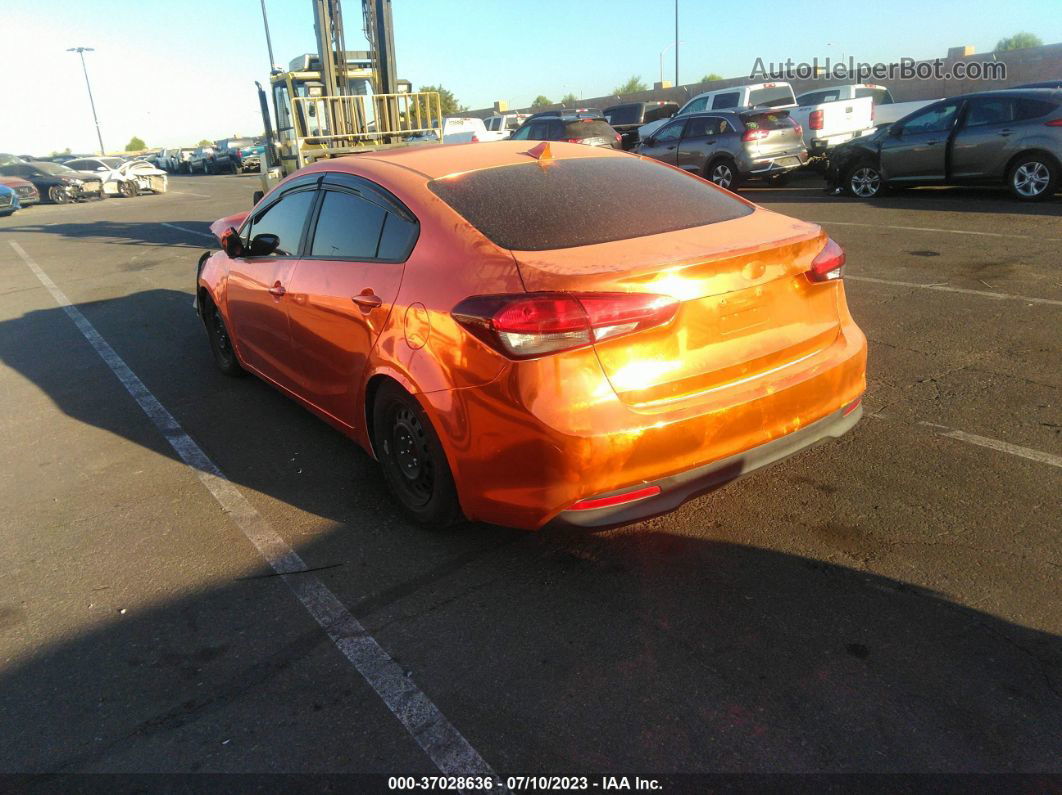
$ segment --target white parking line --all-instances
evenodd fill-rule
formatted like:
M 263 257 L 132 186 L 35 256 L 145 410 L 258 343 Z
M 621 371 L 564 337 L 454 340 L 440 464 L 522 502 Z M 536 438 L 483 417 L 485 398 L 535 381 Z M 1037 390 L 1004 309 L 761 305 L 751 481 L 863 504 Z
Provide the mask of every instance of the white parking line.
M 84 316 L 17 242 L 8 240 L 9 244 L 49 292 L 186 465 L 193 469 L 221 507 L 254 545 L 265 560 L 284 580 L 298 599 L 431 759 L 441 772 L 447 775 L 488 776 L 499 780 L 489 765 L 325 585 L 311 573 L 302 558 L 282 539 L 178 423 Z
M 863 227 L 867 228 L 954 234 L 1003 238 L 1034 239 L 1045 241 L 1058 241 L 1062 238 L 1047 238 L 1036 235 L 1024 235 L 965 230 L 892 225 L 824 220 L 809 220 L 810 223 L 822 225 Z
M 167 193 L 170 195 L 183 195 L 199 197 L 204 198 L 214 198 L 209 195 L 203 194 L 184 191 L 168 191 Z
M 216 240 L 216 236 L 211 233 L 206 233 L 199 231 L 190 229 L 165 222 L 158 222 L 162 226 L 198 236 Z
M 896 286 L 909 287 L 957 293 L 967 294 L 996 299 L 1007 299 L 1040 304 L 1062 306 L 1062 300 L 1045 299 L 1018 295 L 961 288 L 940 284 L 929 284 L 855 276 L 845 274 L 845 280 L 858 281 Z
M 1041 451 L 953 429 L 940 425 L 923 421 L 918 424 L 934 428 L 939 435 L 1006 453 L 1053 466 L 1062 468 L 1062 457 Z

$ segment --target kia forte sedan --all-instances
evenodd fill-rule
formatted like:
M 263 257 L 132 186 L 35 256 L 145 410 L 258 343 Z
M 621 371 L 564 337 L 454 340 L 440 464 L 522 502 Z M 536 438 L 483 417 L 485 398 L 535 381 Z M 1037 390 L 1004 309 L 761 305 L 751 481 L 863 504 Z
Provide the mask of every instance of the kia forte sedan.
M 843 281 L 845 254 L 819 227 L 768 211 L 677 168 L 611 149 L 552 142 L 509 142 L 412 148 L 313 163 L 280 183 L 251 210 L 221 219 L 211 226 L 223 249 L 200 258 L 196 301 L 217 366 L 231 376 L 251 371 L 351 437 L 379 461 L 395 499 L 414 520 L 435 527 L 468 518 L 533 530 L 550 523 L 587 527 L 611 527 L 671 511 L 688 499 L 852 428 L 861 416 L 867 342 L 847 309 Z

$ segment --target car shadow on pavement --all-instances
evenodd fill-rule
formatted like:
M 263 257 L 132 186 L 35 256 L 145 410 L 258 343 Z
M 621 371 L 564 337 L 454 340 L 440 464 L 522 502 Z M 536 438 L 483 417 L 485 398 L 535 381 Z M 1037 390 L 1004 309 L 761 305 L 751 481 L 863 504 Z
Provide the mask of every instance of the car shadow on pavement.
M 765 772 L 856 771 L 975 772 L 1060 771 L 1057 738 L 1062 735 L 1062 637 L 1010 622 L 896 580 L 797 555 L 718 540 L 728 510 L 716 510 L 697 537 L 668 531 L 665 519 L 597 534 L 561 530 L 530 534 L 473 523 L 447 533 L 428 533 L 402 520 L 372 462 L 343 437 L 255 378 L 228 379 L 216 372 L 187 292 L 152 290 L 79 305 L 79 309 L 221 469 L 256 503 L 287 503 L 283 531 L 305 561 L 498 772 Z M 0 630 L 22 648 L 0 666 L 0 772 L 142 771 L 432 771 L 398 724 L 243 537 L 219 508 L 208 533 L 178 508 L 164 537 L 156 529 L 116 522 L 121 545 L 142 554 L 156 543 L 207 583 L 139 604 L 123 600 L 121 583 L 76 581 L 62 598 L 63 636 L 35 642 L 49 631 L 41 616 L 57 608 L 0 594 Z M 176 456 L 59 308 L 29 312 L 0 324 L 0 358 L 70 417 L 168 457 Z M 180 499 L 215 510 L 210 495 L 194 483 Z M 238 551 L 246 566 L 209 557 L 219 543 Z M 151 577 L 134 556 L 122 571 L 128 580 Z M 306 514 L 315 531 L 300 537 L 296 527 Z M 797 532 L 781 514 L 773 533 Z M 91 479 L 70 488 L 92 489 Z
M 181 220 L 166 222 L 155 221 L 147 222 L 101 220 L 88 222 L 55 222 L 34 224 L 26 223 L 2 227 L 4 233 L 24 233 L 63 237 L 84 242 L 88 238 L 120 245 L 153 246 L 171 248 L 200 249 L 211 242 L 205 237 L 196 242 L 189 242 L 189 232 L 165 225 L 171 223 L 178 227 L 200 231 L 205 235 L 209 234 L 208 222 Z

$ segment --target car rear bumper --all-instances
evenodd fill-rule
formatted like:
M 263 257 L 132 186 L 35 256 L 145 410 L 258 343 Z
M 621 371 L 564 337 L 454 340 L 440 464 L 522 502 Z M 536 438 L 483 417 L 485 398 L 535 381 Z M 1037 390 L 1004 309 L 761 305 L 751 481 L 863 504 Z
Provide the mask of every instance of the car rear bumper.
M 692 395 L 644 410 L 622 403 L 603 373 L 594 349 L 512 364 L 503 374 L 487 385 L 420 395 L 448 454 L 463 510 L 469 518 L 533 531 L 554 520 L 580 526 L 599 526 L 635 521 L 642 508 L 652 514 L 667 512 L 691 497 L 833 434 L 838 435 L 859 417 L 847 417 L 844 423 L 823 422 L 861 396 L 866 387 L 866 339 L 847 316 L 834 343 L 801 361 L 701 397 Z M 587 511 L 569 518 L 573 504 L 661 483 L 661 494 L 631 509 L 632 513 Z M 820 431 L 800 433 L 814 424 Z
M 746 173 L 751 176 L 764 176 L 791 171 L 801 167 L 807 163 L 808 153 L 804 148 L 798 151 L 785 153 L 768 157 L 756 157 L 748 162 Z
M 741 453 L 669 477 L 646 483 L 640 489 L 660 489 L 657 493 L 630 503 L 587 510 L 569 510 L 561 512 L 549 523 L 549 527 L 606 528 L 637 522 L 673 511 L 689 500 L 720 487 L 756 470 L 781 461 L 823 441 L 838 438 L 855 426 L 862 416 L 862 404 L 858 400 L 805 427 Z M 601 498 L 621 496 L 634 490 L 629 487 L 594 497 Z

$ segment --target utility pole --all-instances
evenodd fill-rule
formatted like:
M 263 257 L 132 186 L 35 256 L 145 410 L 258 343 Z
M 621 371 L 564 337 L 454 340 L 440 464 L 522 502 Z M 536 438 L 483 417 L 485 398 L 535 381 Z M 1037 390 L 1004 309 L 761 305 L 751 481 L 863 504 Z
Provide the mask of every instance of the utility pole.
M 675 85 L 676 87 L 680 85 L 679 78 L 679 0 L 675 0 L 675 41 L 674 45 L 675 49 Z
M 273 53 L 271 42 L 270 32 L 265 4 L 265 0 L 260 0 L 268 52 L 269 56 L 269 65 L 270 73 L 271 75 L 276 65 Z
M 101 156 L 105 155 L 105 150 L 101 134 L 88 75 L 84 57 L 84 53 L 94 51 L 94 48 L 86 47 L 78 47 L 74 48 L 68 48 L 67 52 L 77 52 L 81 59 L 89 97 L 98 139 L 99 147 Z

